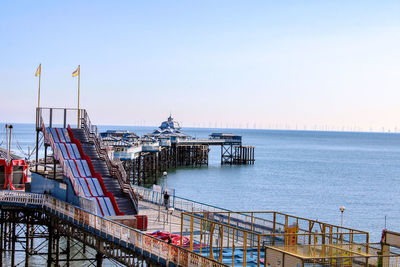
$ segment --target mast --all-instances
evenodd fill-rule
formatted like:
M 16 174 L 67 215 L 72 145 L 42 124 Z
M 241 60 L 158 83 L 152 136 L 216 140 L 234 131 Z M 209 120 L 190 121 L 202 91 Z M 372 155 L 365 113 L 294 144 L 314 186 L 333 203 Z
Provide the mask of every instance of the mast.
M 7 161 L 10 166 L 11 159 L 10 161 L 11 153 L 11 133 L 13 126 L 8 124 L 5 125 L 5 126 L 7 130 L 6 131 L 7 148 Z M 8 130 L 9 128 L 9 132 L 8 134 Z
M 9 145 L 8 130 L 8 124 L 5 125 L 6 131 L 6 135 L 7 149 L 7 165 L 9 162 Z

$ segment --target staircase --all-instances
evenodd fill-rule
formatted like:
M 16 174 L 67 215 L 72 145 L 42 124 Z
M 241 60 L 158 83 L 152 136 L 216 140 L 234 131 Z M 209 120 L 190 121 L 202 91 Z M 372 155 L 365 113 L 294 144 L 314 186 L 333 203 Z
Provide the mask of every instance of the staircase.
M 95 171 L 99 173 L 102 177 L 105 186 L 107 191 L 111 192 L 114 196 L 118 206 L 121 212 L 125 213 L 125 215 L 135 215 L 136 211 L 132 202 L 133 201 L 128 194 L 124 193 L 119 182 L 117 178 L 112 177 L 112 176 L 105 160 L 101 159 L 94 143 L 90 141 L 87 135 L 83 129 L 76 129 L 71 129 L 73 134 L 75 138 L 79 140 L 81 144 L 83 152 L 89 157 L 92 162 Z

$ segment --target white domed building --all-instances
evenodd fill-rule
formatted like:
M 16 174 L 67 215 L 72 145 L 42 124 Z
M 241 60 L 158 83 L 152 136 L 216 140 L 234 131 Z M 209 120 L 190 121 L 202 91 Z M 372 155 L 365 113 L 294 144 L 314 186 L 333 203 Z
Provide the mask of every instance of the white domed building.
M 167 121 L 162 122 L 161 126 L 159 128 L 162 130 L 170 129 L 179 130 L 181 129 L 181 127 L 178 122 L 174 121 L 171 115 L 169 116 Z

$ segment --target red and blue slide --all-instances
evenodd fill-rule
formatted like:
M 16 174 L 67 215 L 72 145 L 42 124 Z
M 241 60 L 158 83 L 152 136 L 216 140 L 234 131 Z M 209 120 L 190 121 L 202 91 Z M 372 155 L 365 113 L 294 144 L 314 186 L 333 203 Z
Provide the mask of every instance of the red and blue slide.
M 93 167 L 85 155 L 81 155 L 80 150 L 76 144 L 72 142 L 67 130 L 64 128 L 47 128 L 47 129 L 55 143 L 55 147 L 61 152 L 66 166 L 70 168 L 76 182 L 82 189 L 86 197 L 96 199 L 97 209 L 97 214 L 104 216 L 110 216 L 123 215 L 118 208 L 114 198 L 111 193 L 107 191 L 100 175 L 94 171 Z

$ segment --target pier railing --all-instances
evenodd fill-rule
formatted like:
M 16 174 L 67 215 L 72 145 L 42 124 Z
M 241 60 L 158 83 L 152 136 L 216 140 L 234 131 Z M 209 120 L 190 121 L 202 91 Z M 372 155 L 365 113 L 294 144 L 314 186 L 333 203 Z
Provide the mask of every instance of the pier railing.
M 298 234 L 309 235 L 310 233 L 333 234 L 340 233 L 350 235 L 353 243 L 369 243 L 369 233 L 355 229 L 330 224 L 319 221 L 309 219 L 274 211 L 234 211 L 190 211 L 186 212 L 187 216 L 196 216 L 200 218 L 209 220 L 213 222 L 222 223 L 228 226 L 239 228 L 246 231 L 267 235 L 279 236 L 286 233 L 291 230 L 296 232 Z
M 105 237 L 112 242 L 120 246 L 130 250 L 140 251 L 142 255 L 148 255 L 149 258 L 155 259 L 159 262 L 164 262 L 168 266 L 170 262 L 178 266 L 226 267 L 226 265 L 174 245 L 145 234 L 137 230 L 87 211 L 47 195 L 9 191 L 0 191 L 0 204 L 14 206 L 24 206 L 38 208 L 42 208 L 64 220 L 68 221 L 77 227 L 83 227 L 93 234 L 101 237 Z
M 302 247 L 309 246 L 317 247 L 323 245 L 330 248 L 341 247 L 349 247 L 348 253 L 357 257 L 361 256 L 370 257 L 369 236 L 367 232 L 346 228 L 277 212 L 203 212 L 195 211 L 181 213 L 181 244 L 183 235 L 189 237 L 189 250 L 197 252 L 201 254 L 206 254 L 220 262 L 227 257 L 227 251 L 231 250 L 232 267 L 234 265 L 235 255 L 234 251 L 241 251 L 244 265 L 248 262 L 256 262 L 258 267 L 261 265 L 264 258 L 264 247 L 270 247 L 279 248 L 292 253 L 296 253 L 301 251 Z M 259 217 L 269 215 L 271 218 L 267 220 Z M 308 230 L 304 229 L 307 222 Z M 315 226 L 320 230 L 318 231 L 313 227 Z M 333 255 L 331 250 L 327 251 Z M 303 229 L 299 228 L 300 224 Z
M 101 159 L 105 161 L 110 172 L 113 177 L 117 178 L 119 184 L 123 191 L 129 194 L 130 198 L 131 198 L 136 210 L 137 210 L 137 204 L 138 200 L 131 186 L 125 170 L 123 167 L 121 162 L 115 161 L 114 162 L 109 158 L 108 152 L 111 149 L 103 142 L 98 130 L 97 126 L 92 124 L 88 114 L 86 110 L 82 110 L 81 113 L 82 116 L 81 121 L 81 126 L 84 130 L 89 138 L 95 145 L 97 151 Z
M 52 108 L 41 108 L 38 110 L 39 114 L 39 120 L 37 123 L 37 129 L 41 129 L 44 137 L 45 142 L 49 144 L 52 149 L 54 157 L 59 163 L 63 171 L 63 175 L 69 179 L 75 194 L 79 197 L 85 197 L 84 193 L 81 187 L 77 185 L 72 171 L 69 166 L 65 164 L 64 159 L 60 151 L 56 148 L 55 143 L 51 135 L 47 132 L 47 128 L 45 124 L 44 113 L 48 111 L 49 117 L 49 122 L 48 127 L 52 127 L 56 125 L 53 124 L 53 115 L 54 113 Z M 66 119 L 67 109 L 54 109 L 58 111 L 63 111 L 64 116 L 63 120 L 65 125 Z
M 225 212 L 229 211 L 229 210 L 210 205 L 180 197 L 176 196 L 170 196 L 170 206 L 176 210 L 186 212 Z M 133 190 L 134 190 L 136 195 L 140 200 L 159 205 L 162 203 L 163 198 L 163 194 L 150 189 L 134 185 L 132 185 Z
M 68 125 L 71 125 L 71 127 L 76 128 L 78 127 L 78 122 L 82 121 L 82 115 L 83 111 L 81 108 L 80 110 L 73 108 L 50 108 L 42 107 L 37 109 L 37 115 L 36 128 L 40 130 L 42 123 L 43 123 L 49 127 L 58 127 L 67 128 Z M 78 116 L 79 113 L 79 118 Z

